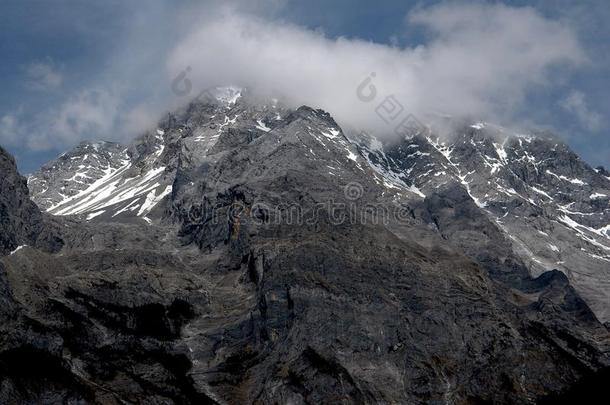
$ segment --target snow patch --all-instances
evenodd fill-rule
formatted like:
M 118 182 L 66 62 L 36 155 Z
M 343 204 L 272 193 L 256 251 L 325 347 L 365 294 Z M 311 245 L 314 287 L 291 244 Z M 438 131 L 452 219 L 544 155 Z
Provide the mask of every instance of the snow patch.
M 137 216 L 142 216 L 143 214 L 147 214 L 166 196 L 172 192 L 172 186 L 168 185 L 159 195 L 156 195 L 156 190 L 153 190 L 148 193 L 145 200 L 137 214 Z
M 101 210 L 101 211 L 94 212 L 87 215 L 86 220 L 89 221 L 92 219 L 101 215 L 105 212 L 105 210 Z
M 496 143 L 493 143 L 495 149 L 498 156 L 502 162 L 506 162 L 508 156 L 504 148 L 504 144 L 501 145 Z
M 569 182 L 573 184 L 580 185 L 585 185 L 586 183 L 579 179 L 574 178 L 574 179 L 567 178 L 567 177 L 562 175 L 558 175 L 554 173 L 549 170 L 546 170 L 546 173 L 551 175 L 561 180 Z
M 550 200 L 554 200 L 553 199 L 549 194 L 542 190 L 532 186 L 530 188 L 535 192 L 539 194 L 544 196 Z
M 601 243 L 590 235 L 586 233 L 586 231 L 604 237 L 608 237 L 608 235 L 603 233 L 599 230 L 588 227 L 579 223 L 575 221 L 567 215 L 559 216 L 558 220 L 569 227 L 575 230 L 580 238 L 596 246 L 605 250 L 610 251 L 610 247 L 606 245 Z
M 19 246 L 9 254 L 12 255 L 16 253 L 20 250 L 24 248 L 25 247 L 27 247 L 27 245 L 21 245 Z
M 217 100 L 221 102 L 230 106 L 235 104 L 238 99 L 242 97 L 242 89 L 237 87 L 231 86 L 226 87 L 222 87 L 218 88 L 217 87 L 215 96 Z
M 261 120 L 257 120 L 257 124 L 256 128 L 265 132 L 267 132 L 271 131 L 271 128 L 267 127 L 263 121 Z

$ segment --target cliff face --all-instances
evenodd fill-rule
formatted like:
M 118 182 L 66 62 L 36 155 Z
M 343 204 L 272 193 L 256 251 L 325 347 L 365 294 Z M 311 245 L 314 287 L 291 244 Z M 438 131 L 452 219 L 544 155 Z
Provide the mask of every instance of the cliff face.
M 0 147 L 0 230 L 0 254 L 5 255 L 24 245 L 36 245 L 44 236 L 43 216 L 35 203 L 30 200 L 26 179 L 19 174 L 13 157 Z

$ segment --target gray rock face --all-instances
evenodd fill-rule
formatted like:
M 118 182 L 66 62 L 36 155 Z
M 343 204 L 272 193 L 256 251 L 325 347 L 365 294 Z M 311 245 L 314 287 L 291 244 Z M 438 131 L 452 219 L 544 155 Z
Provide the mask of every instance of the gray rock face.
M 480 150 L 498 153 L 488 134 L 471 133 L 477 151 L 467 138 L 448 147 L 435 139 L 415 138 L 379 149 L 352 143 L 329 114 L 305 106 L 292 111 L 274 103 L 250 103 L 246 94 L 240 99 L 195 103 L 160 122 L 159 129 L 126 146 L 128 161 L 95 188 L 78 192 L 73 200 L 64 201 L 64 212 L 75 212 L 82 217 L 54 217 L 63 245 L 57 253 L 26 247 L 0 259 L 0 403 L 355 403 L 408 404 L 558 403 L 586 390 L 590 396 L 605 392 L 602 382 L 610 367 L 610 334 L 566 271 L 534 269 L 496 217 L 509 212 L 516 224 L 527 211 L 553 210 L 535 199 L 529 206 L 520 201 L 532 192 L 516 180 L 537 173 L 525 161 L 508 194 L 486 182 L 494 177 L 505 190 L 516 168 L 498 154 L 498 166 L 471 167 Z M 574 160 L 571 173 L 561 163 L 545 167 L 541 179 L 581 179 L 601 194 L 603 175 Z M 589 190 L 573 191 L 576 184 L 568 180 L 563 193 L 583 204 Z M 148 195 L 172 187 L 160 199 L 153 198 L 145 215 L 138 214 Z M 36 371 L 26 365 L 36 358 Z
M 4 149 L 0 147 L 0 241 L 0 255 L 5 255 L 26 245 L 35 246 L 47 250 L 55 250 L 60 248 L 62 242 L 55 234 L 53 227 L 43 216 L 36 205 L 30 200 L 26 180 L 18 173 L 14 159 Z

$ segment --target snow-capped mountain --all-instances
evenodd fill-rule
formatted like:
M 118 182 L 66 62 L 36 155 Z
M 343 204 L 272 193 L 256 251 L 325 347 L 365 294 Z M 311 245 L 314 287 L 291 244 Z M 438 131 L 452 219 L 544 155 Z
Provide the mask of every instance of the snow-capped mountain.
M 327 112 L 304 106 L 293 110 L 274 100 L 253 100 L 245 90 L 222 88 L 170 115 L 129 145 L 84 143 L 29 177 L 29 190 L 43 213 L 27 199 L 28 190 L 13 161 L 0 148 L 3 246 L 0 256 L 0 362 L 5 365 L 1 395 L 18 396 L 23 402 L 182 403 L 331 403 L 343 400 L 348 403 L 549 403 L 606 377 L 610 364 L 610 336 L 608 332 L 608 172 L 592 169 L 560 142 L 544 135 L 518 135 L 482 122 L 461 126 L 446 138 L 421 130 L 406 138 L 385 143 L 370 136 L 346 131 Z M 33 376 L 22 372 L 23 358 L 41 363 Z
M 139 218 L 149 222 L 147 215 L 164 197 L 171 193 L 176 169 L 176 147 L 188 149 L 193 156 L 204 156 L 213 147 L 222 131 L 235 123 L 239 114 L 235 113 L 231 119 L 229 111 L 241 96 L 240 88 L 219 88 L 213 93 L 215 97 L 212 104 L 206 104 L 203 108 L 208 114 L 201 117 L 196 114 L 191 116 L 193 109 L 203 104 L 194 104 L 180 114 L 189 116 L 190 122 L 177 124 L 176 117 L 171 115 L 154 130 L 141 136 L 129 146 L 106 142 L 84 142 L 72 151 L 63 154 L 28 177 L 28 184 L 34 200 L 41 208 L 54 215 L 82 215 L 89 219 L 114 219 Z
M 547 134 L 515 134 L 491 124 L 477 123 L 459 129 L 451 137 L 444 139 L 434 136 L 416 136 L 382 148 L 371 148 L 367 142 L 362 142 L 363 154 L 376 169 L 390 180 L 399 179 L 395 184 L 406 184 L 416 188 L 423 195 L 430 196 L 443 186 L 451 182 L 460 184 L 480 210 L 511 240 L 512 247 L 526 264 L 531 274 L 538 275 L 551 269 L 558 269 L 566 273 L 579 291 L 589 299 L 596 313 L 604 320 L 610 319 L 610 178 L 602 168 L 593 169 L 559 140 Z
M 491 220 L 496 228 L 510 240 L 511 247 L 534 277 L 555 268 L 565 273 L 601 319 L 610 321 L 610 176 L 601 169 L 593 169 L 560 141 L 547 134 L 515 134 L 493 124 L 477 123 L 462 126 L 448 137 L 419 134 L 397 142 L 385 143 L 357 134 L 346 135 L 331 118 L 318 111 L 303 109 L 295 111 L 284 108 L 274 100 L 264 104 L 253 104 L 243 100 L 242 90 L 234 88 L 218 88 L 212 99 L 200 100 L 169 116 L 158 127 L 127 146 L 108 143 L 84 143 L 45 166 L 27 179 L 34 201 L 42 208 L 55 215 L 82 215 L 89 220 L 118 220 L 141 219 L 151 223 L 150 212 L 174 190 L 174 198 L 206 177 L 194 178 L 187 168 L 204 167 L 223 155 L 227 142 L 241 142 L 240 136 L 252 140 L 261 136 L 272 137 L 291 131 L 304 146 L 301 157 L 322 168 L 323 174 L 339 181 L 346 178 L 346 171 L 354 171 L 358 176 L 352 180 L 365 185 L 364 179 L 373 181 L 398 203 L 416 207 L 419 201 L 430 197 L 449 184 L 458 184 L 476 205 L 480 214 Z M 301 129 L 289 127 L 296 114 L 324 115 L 322 123 L 311 123 Z M 286 140 L 279 136 L 276 143 L 281 144 Z
M 171 184 L 164 176 L 165 168 L 161 156 L 165 147 L 162 130 L 158 130 L 155 134 L 146 134 L 129 149 L 118 144 L 102 143 L 85 143 L 42 168 L 28 178 L 28 186 L 36 196 L 35 200 L 39 206 L 54 215 L 71 215 L 86 214 L 88 220 L 102 215 L 117 216 L 124 212 L 129 212 L 143 218 L 157 203 L 171 191 Z
M 72 150 L 63 154 L 55 160 L 45 165 L 34 175 L 28 177 L 28 185 L 31 191 L 32 195 L 36 195 L 36 202 L 43 209 L 53 212 L 60 203 L 78 194 L 87 189 L 94 183 L 109 173 L 121 167 L 127 158 L 126 148 L 116 143 L 104 142 L 84 142 Z

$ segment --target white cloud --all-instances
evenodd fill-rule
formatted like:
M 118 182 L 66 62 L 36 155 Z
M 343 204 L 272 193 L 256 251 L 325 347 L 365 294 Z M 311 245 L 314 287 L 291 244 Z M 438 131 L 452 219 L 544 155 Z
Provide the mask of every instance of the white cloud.
M 546 19 L 531 8 L 514 8 L 501 5 L 442 5 L 419 9 L 408 16 L 407 23 L 425 27 L 431 36 L 425 44 L 410 49 L 345 38 L 331 39 L 318 32 L 297 26 L 229 12 L 202 23 L 179 43 L 168 58 L 169 80 L 190 66 L 189 78 L 195 86 L 204 87 L 220 84 L 234 84 L 248 87 L 259 93 L 284 97 L 294 104 L 305 104 L 326 109 L 343 123 L 384 132 L 392 131 L 375 113 L 375 107 L 386 96 L 394 94 L 408 112 L 422 118 L 434 110 L 457 116 L 467 115 L 485 119 L 508 120 L 524 101 L 529 87 L 548 84 L 548 69 L 561 65 L 578 65 L 586 61 L 573 31 L 560 23 Z M 356 97 L 356 88 L 372 71 L 376 74 L 372 83 L 377 91 L 377 97 L 372 103 L 364 103 Z
M 137 133 L 149 127 L 154 123 L 158 122 L 163 117 L 161 117 L 157 107 L 148 103 L 142 103 L 128 110 L 122 119 L 124 125 L 123 132 L 125 134 L 132 134 Z
M 21 130 L 18 123 L 18 118 L 13 114 L 6 114 L 0 118 L 0 143 L 3 145 L 14 145 L 18 142 L 22 135 Z
M 92 140 L 96 139 L 117 140 L 121 139 L 123 133 L 117 133 L 118 123 L 122 101 L 115 93 L 101 89 L 86 89 L 71 97 L 57 108 L 49 112 L 40 120 L 30 125 L 21 122 L 20 126 L 27 126 L 27 137 L 21 141 L 31 150 L 40 151 L 58 148 L 64 148 L 86 139 Z
M 55 118 L 50 129 L 50 133 L 58 137 L 60 142 L 67 143 L 85 138 L 89 139 L 104 138 L 110 139 L 114 138 L 113 132 L 121 104 L 121 100 L 113 93 L 104 89 L 89 89 L 80 93 L 63 104 L 59 112 Z
M 26 85 L 29 89 L 43 91 L 52 90 L 58 88 L 62 85 L 63 79 L 62 75 L 51 61 L 45 62 L 36 62 L 29 65 L 25 68 L 26 80 Z
M 582 125 L 589 130 L 594 132 L 599 131 L 602 127 L 602 123 L 603 119 L 601 115 L 595 111 L 591 110 L 588 105 L 584 93 L 576 90 L 573 90 L 566 98 L 560 101 L 560 106 L 565 110 L 575 115 Z
M 445 4 L 417 9 L 407 17 L 407 24 L 425 28 L 429 35 L 420 45 L 406 48 L 347 38 L 329 38 L 319 31 L 283 22 L 276 17 L 285 0 L 239 1 L 227 7 L 224 1 L 191 2 L 188 7 L 162 7 L 138 8 L 132 32 L 120 41 L 116 54 L 107 59 L 107 68 L 66 99 L 16 125 L 27 128 L 17 142 L 35 149 L 64 149 L 84 139 L 124 140 L 154 125 L 164 112 L 174 110 L 189 97 L 176 97 L 171 91 L 171 81 L 189 66 L 188 78 L 194 86 L 192 96 L 205 87 L 231 84 L 247 87 L 257 94 L 282 98 L 295 107 L 304 104 L 327 110 L 342 124 L 388 134 L 394 130 L 378 117 L 374 110 L 385 97 L 395 95 L 407 112 L 425 120 L 430 112 L 437 111 L 456 116 L 468 116 L 507 123 L 524 104 L 530 87 L 552 84 L 547 73 L 552 67 L 584 64 L 586 60 L 572 28 L 542 16 L 533 9 L 481 4 Z M 40 89 L 61 86 L 63 79 L 51 62 L 31 67 L 29 76 L 39 78 Z M 369 103 L 357 98 L 357 88 L 372 72 L 376 72 L 372 84 L 376 90 L 376 98 Z

